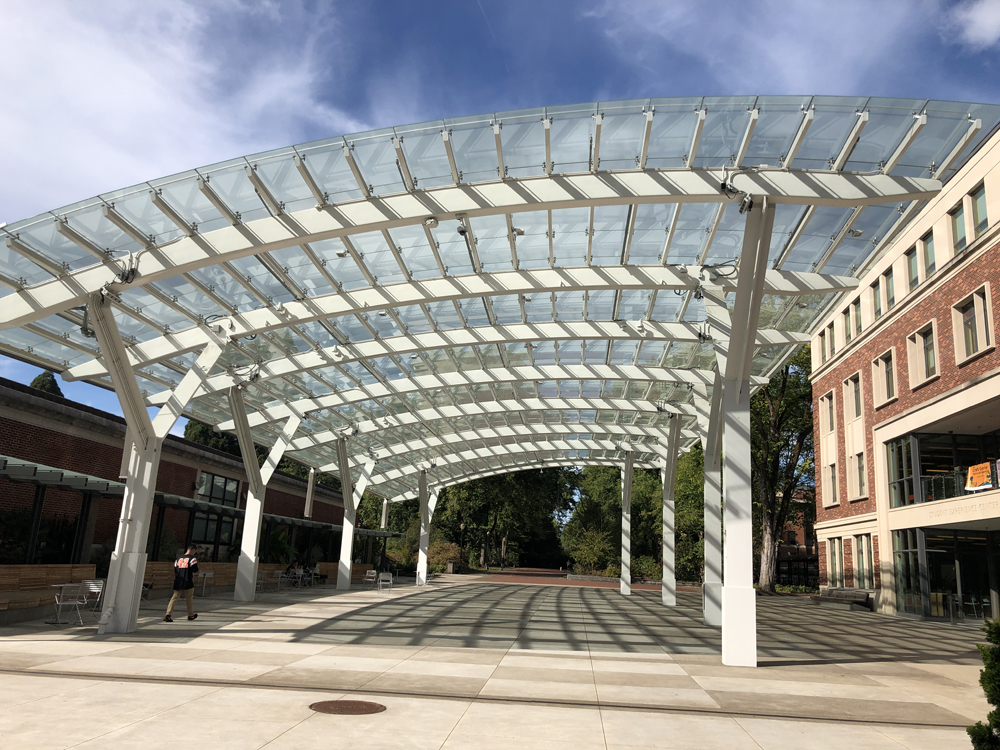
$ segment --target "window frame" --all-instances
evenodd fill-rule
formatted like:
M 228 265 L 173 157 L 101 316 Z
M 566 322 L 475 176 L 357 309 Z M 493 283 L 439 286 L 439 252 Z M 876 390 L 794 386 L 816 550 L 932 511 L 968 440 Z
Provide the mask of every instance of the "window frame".
M 861 335 L 863 331 L 862 306 L 861 298 L 859 297 L 853 301 L 854 327 L 855 338 Z
M 872 360 L 873 395 L 874 408 L 878 409 L 898 399 L 899 390 L 898 385 L 898 358 L 895 351 L 895 347 L 890 347 Z M 885 371 L 887 362 L 891 364 L 892 386 L 891 395 L 886 387 L 889 382 Z
M 873 307 L 873 320 L 877 321 L 883 316 L 882 301 L 882 278 L 880 275 L 870 287 L 872 295 Z
M 908 292 L 913 292 L 920 286 L 920 272 L 917 257 L 917 250 L 915 246 L 904 253 L 904 259 L 906 264 Z
M 993 325 L 990 283 L 986 282 L 962 298 L 952 305 L 952 318 L 956 365 L 961 366 L 994 349 L 995 341 L 991 334 Z M 976 350 L 970 353 L 966 345 L 966 322 L 963 311 L 971 304 L 975 315 L 974 330 L 977 340 Z
M 952 246 L 953 255 L 957 256 L 964 254 L 970 243 L 966 226 L 965 211 L 964 200 L 949 212 Z M 961 229 L 961 239 L 959 235 L 958 229 Z
M 891 265 L 882 275 L 883 284 L 885 291 L 886 312 L 890 311 L 894 308 L 896 304 L 894 280 L 894 270 Z
M 851 314 L 851 309 L 849 305 L 842 313 L 842 319 L 844 331 L 845 348 L 852 339 Z
M 853 577 L 854 589 L 874 590 L 875 586 L 874 567 L 873 534 L 856 534 L 853 539 Z
M 971 206 L 971 211 L 974 241 L 980 237 L 987 231 L 989 227 L 985 189 L 984 183 L 980 183 L 974 190 L 970 191 L 969 195 Z M 980 209 L 980 202 L 981 200 L 983 216 L 979 217 Z
M 925 234 L 919 241 L 921 248 L 924 278 L 925 280 L 933 276 L 936 271 L 936 264 L 934 235 L 933 230 Z
M 941 360 L 939 352 L 939 340 L 936 323 L 936 319 L 931 319 L 907 336 L 908 373 L 910 389 L 914 390 L 940 377 L 941 365 Z M 935 369 L 933 373 L 927 373 L 926 348 L 926 337 L 929 333 L 931 339 Z
M 843 537 L 832 537 L 827 540 L 827 588 L 845 588 Z

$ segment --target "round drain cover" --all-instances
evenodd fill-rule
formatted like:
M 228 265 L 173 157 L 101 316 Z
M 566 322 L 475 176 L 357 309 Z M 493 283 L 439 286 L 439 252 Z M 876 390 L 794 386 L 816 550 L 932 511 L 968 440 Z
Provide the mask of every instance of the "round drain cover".
M 330 701 L 323 701 L 311 704 L 310 708 L 315 711 L 329 714 L 350 715 L 356 715 L 373 714 L 385 711 L 387 706 L 373 702 L 350 700 L 332 700 Z

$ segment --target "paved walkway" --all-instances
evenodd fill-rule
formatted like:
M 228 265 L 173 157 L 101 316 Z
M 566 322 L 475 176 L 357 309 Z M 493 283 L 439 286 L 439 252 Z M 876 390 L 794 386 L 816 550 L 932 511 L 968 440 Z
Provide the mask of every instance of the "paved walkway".
M 398 589 L 394 592 L 310 590 L 267 594 L 258 602 L 237 606 L 223 596 L 199 600 L 199 620 L 162 623 L 163 602 L 143 603 L 140 630 L 128 636 L 97 636 L 94 626 L 56 629 L 38 622 L 0 630 L 0 745 L 31 748 L 208 746 L 222 748 L 315 748 L 356 744 L 369 748 L 605 748 L 622 747 L 720 748 L 901 748 L 968 748 L 964 727 L 989 711 L 977 683 L 976 629 L 824 609 L 794 597 L 759 598 L 760 669 L 722 667 L 718 631 L 701 625 L 698 595 L 682 592 L 676 609 L 663 608 L 656 592 L 636 591 L 630 599 L 603 588 L 502 584 L 456 576 L 436 580 L 426 589 Z M 309 703 L 341 697 L 379 701 L 389 710 L 371 716 L 332 716 L 312 712 Z

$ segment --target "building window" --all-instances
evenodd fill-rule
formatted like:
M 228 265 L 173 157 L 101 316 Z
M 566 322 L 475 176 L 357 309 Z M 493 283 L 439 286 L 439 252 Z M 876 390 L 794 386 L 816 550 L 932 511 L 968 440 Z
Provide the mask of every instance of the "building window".
M 837 466 L 835 462 L 827 466 L 827 487 L 829 494 L 826 505 L 833 505 L 839 503 L 839 498 L 837 476 Z
M 843 538 L 833 538 L 828 540 L 828 586 L 832 588 L 840 588 L 844 586 L 844 571 Z
M 895 304 L 893 271 L 890 267 L 883 275 L 886 297 L 886 309 L 891 310 Z
M 239 492 L 239 481 L 202 471 L 199 478 L 198 500 L 229 507 L 237 507 Z M 232 540 L 233 526 L 234 522 L 232 518 L 222 518 L 214 514 L 196 512 L 194 521 L 193 542 L 213 544 L 219 530 L 220 544 L 227 545 Z M 217 525 L 221 522 L 221 528 Z
M 873 379 L 875 403 L 879 405 L 896 398 L 896 377 L 894 363 L 894 351 L 891 349 L 873 361 Z
M 906 265 L 908 278 L 908 291 L 913 291 L 919 286 L 919 274 L 916 250 L 917 249 L 913 248 L 905 254 Z
M 797 545 L 797 534 L 795 530 L 786 530 L 786 544 L 793 545 Z
M 956 361 L 960 363 L 988 349 L 992 344 L 990 333 L 992 329 L 990 291 L 988 283 L 960 301 L 952 309 L 956 357 Z
M 964 206 L 960 205 L 950 214 L 952 230 L 954 252 L 957 255 L 963 252 L 967 246 L 967 239 L 965 223 L 965 215 Z
M 857 419 L 862 416 L 862 399 L 860 378 L 860 374 L 858 374 L 848 380 L 852 399 L 854 411 L 854 418 Z
M 971 194 L 973 219 L 975 238 L 979 237 L 984 233 L 988 226 L 988 222 L 986 206 L 985 186 L 981 186 Z
M 863 324 L 861 312 L 861 301 L 859 297 L 853 302 L 854 312 L 854 328 L 856 336 L 861 334 Z
M 872 538 L 870 534 L 854 536 L 854 587 L 861 589 L 874 589 L 874 568 Z
M 881 317 L 882 313 L 881 286 L 881 282 L 877 280 L 871 287 L 872 295 L 873 299 L 874 319 L 877 320 Z
M 821 357 L 821 362 L 824 363 L 827 361 L 828 357 L 826 335 L 825 331 L 820 333 L 819 334 L 819 345 Z
M 842 315 L 843 321 L 844 335 L 845 345 L 851 341 L 852 335 L 851 316 L 850 307 L 849 309 L 844 310 Z
M 935 273 L 936 267 L 935 261 L 934 242 L 933 232 L 930 232 L 922 238 L 923 252 L 923 258 L 925 278 L 929 278 Z
M 831 323 L 828 328 L 827 331 L 829 343 L 829 352 L 831 357 L 835 355 L 836 351 L 835 334 L 834 325 Z
M 831 391 L 820 398 L 820 426 L 821 434 L 825 435 L 834 431 L 835 427 L 835 408 L 833 391 Z
M 856 497 L 864 497 L 867 495 L 866 488 L 866 473 L 864 453 L 860 453 L 855 456 L 856 486 Z
M 913 454 L 910 436 L 906 436 L 886 443 L 888 471 L 890 506 L 894 508 L 910 505 L 915 502 L 913 478 Z
M 931 321 L 908 337 L 908 356 L 910 371 L 910 387 L 913 388 L 918 386 L 937 375 L 937 351 L 935 329 L 935 322 Z

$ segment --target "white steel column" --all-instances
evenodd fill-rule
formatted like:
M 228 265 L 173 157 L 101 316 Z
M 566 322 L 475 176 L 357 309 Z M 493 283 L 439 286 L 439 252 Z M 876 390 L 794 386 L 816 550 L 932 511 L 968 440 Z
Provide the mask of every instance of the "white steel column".
M 740 273 L 733 308 L 728 346 L 717 347 L 717 359 L 725 380 L 722 400 L 723 420 L 723 463 L 725 480 L 723 521 L 722 660 L 724 665 L 756 667 L 757 661 L 756 624 L 756 592 L 753 586 L 753 530 L 751 484 L 750 383 L 755 335 L 765 286 L 764 281 L 775 212 L 774 204 L 765 197 L 747 216 L 740 262 Z
M 350 590 L 353 562 L 353 544 L 357 510 L 364 492 L 371 478 L 375 464 L 375 460 L 367 460 L 362 465 L 362 470 L 357 482 L 352 482 L 346 439 L 340 438 L 337 442 L 337 450 L 344 511 L 340 557 L 338 567 L 337 590 Z
M 724 544 L 723 551 L 724 581 L 722 589 L 722 663 L 731 666 L 756 666 L 756 592 L 753 586 L 753 542 L 750 449 L 749 384 L 726 382 L 723 395 L 724 435 L 723 463 L 725 478 L 724 509 Z
M 723 389 L 721 377 L 717 377 L 713 390 L 709 423 L 703 442 L 704 454 L 704 561 L 703 612 L 704 624 L 715 627 L 722 627 L 722 487 L 720 461 L 721 438 L 723 430 L 721 413 Z
M 389 507 L 389 503 L 388 499 L 383 499 L 382 511 L 381 515 L 380 524 L 380 529 L 386 530 L 387 526 Z
M 620 590 L 622 595 L 629 596 L 631 592 L 631 552 L 630 548 L 631 514 L 631 498 L 634 458 L 634 452 L 628 448 L 625 452 L 625 461 L 622 471 L 622 524 L 621 547 Z
M 95 293 L 88 299 L 88 311 L 100 349 L 126 421 L 127 429 L 123 460 L 127 473 L 116 545 L 111 559 L 98 632 L 127 633 L 136 630 L 147 556 L 146 547 L 163 441 L 197 389 L 203 386 L 209 372 L 223 351 L 226 343 L 213 335 L 194 364 L 160 410 L 155 419 L 150 419 L 110 306 L 102 293 Z
M 259 548 L 266 487 L 300 423 L 300 418 L 294 415 L 287 420 L 281 433 L 271 449 L 263 467 L 259 467 L 255 446 L 248 422 L 242 392 L 239 387 L 233 387 L 228 393 L 230 408 L 236 427 L 236 432 L 248 481 L 248 490 L 241 539 L 241 547 L 234 592 L 234 601 L 253 601 L 256 596 L 256 584 L 259 559 Z
M 419 515 L 420 521 L 418 558 L 416 574 L 416 586 L 426 586 L 430 525 L 431 513 L 427 483 L 426 470 L 421 470 L 419 474 Z
M 676 606 L 675 535 L 676 531 L 675 520 L 675 494 L 677 466 L 681 421 L 678 415 L 672 416 L 667 448 L 667 454 L 661 471 L 662 493 L 662 570 L 661 591 L 662 603 L 667 606 Z
M 304 514 L 303 514 L 305 518 L 311 518 L 313 509 L 314 495 L 316 472 L 316 468 L 310 468 L 308 476 L 307 492 L 305 501 Z

